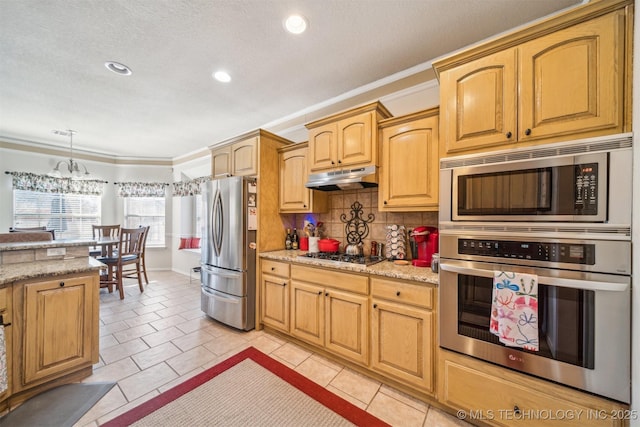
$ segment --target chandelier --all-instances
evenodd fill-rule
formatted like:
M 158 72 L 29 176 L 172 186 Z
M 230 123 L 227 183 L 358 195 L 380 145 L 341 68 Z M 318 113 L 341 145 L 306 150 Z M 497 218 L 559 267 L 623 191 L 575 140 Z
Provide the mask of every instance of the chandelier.
M 52 132 L 57 135 L 69 136 L 70 142 L 70 152 L 68 161 L 63 160 L 58 162 L 55 167 L 48 175 L 57 178 L 62 178 L 64 173 L 69 175 L 73 179 L 80 179 L 87 178 L 90 174 L 85 166 L 79 163 L 73 159 L 73 135 L 78 132 L 74 130 L 69 129 L 65 130 L 53 130 Z M 65 166 L 61 172 L 60 168 L 63 165 Z

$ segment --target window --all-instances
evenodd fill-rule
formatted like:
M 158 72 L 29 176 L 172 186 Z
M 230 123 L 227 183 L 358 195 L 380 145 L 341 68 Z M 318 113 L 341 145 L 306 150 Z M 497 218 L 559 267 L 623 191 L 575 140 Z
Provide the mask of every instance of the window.
M 14 227 L 35 227 L 44 226 L 55 230 L 56 239 L 81 239 L 92 238 L 92 224 L 101 224 L 101 196 L 95 195 L 86 195 L 62 193 L 46 193 L 16 189 L 12 192 L 14 197 L 13 204 L 14 210 L 13 221 Z
M 150 226 L 147 242 L 148 246 L 165 246 L 165 197 L 124 197 L 124 228 L 133 228 L 141 226 Z

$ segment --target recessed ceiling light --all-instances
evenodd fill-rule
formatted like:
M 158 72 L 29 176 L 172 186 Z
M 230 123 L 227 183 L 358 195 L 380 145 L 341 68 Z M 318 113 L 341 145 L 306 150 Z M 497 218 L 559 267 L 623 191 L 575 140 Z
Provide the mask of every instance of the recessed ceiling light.
M 131 75 L 132 73 L 131 69 L 127 66 L 123 64 L 117 62 L 111 61 L 106 61 L 105 64 L 106 68 L 115 73 L 121 75 Z
M 299 34 L 303 33 L 306 29 L 308 24 L 306 18 L 300 15 L 291 15 L 285 20 L 284 25 L 286 30 L 293 34 Z
M 224 82 L 224 83 L 232 81 L 230 76 L 227 72 L 223 71 L 218 71 L 213 74 L 213 76 L 217 81 Z

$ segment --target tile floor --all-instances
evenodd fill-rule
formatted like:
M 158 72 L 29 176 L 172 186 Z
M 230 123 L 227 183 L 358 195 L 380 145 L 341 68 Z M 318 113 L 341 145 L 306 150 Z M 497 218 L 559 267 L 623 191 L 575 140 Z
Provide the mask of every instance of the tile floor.
M 240 332 L 220 324 L 205 316 L 200 309 L 199 282 L 184 275 L 168 272 L 152 272 L 144 293 L 140 294 L 136 282 L 132 280 L 125 284 L 126 299 L 120 300 L 116 292 L 110 294 L 101 289 L 100 332 L 100 362 L 94 366 L 93 374 L 84 382 L 114 381 L 118 384 L 73 427 L 95 427 L 184 381 L 249 346 L 253 346 L 354 404 L 394 426 L 462 426 L 467 424 L 375 380 L 368 378 L 273 335 L 260 331 Z

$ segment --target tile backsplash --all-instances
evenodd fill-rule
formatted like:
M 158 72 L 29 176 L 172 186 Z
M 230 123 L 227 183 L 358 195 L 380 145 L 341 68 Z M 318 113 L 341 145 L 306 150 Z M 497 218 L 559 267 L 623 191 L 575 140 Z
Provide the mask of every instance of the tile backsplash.
M 291 215 L 289 221 L 291 228 L 296 227 L 301 237 L 305 219 L 315 223 L 324 222 L 324 232 L 322 236 L 336 239 L 341 241 L 340 249 L 342 251 L 347 243 L 345 230 L 346 224 L 341 221 L 341 214 L 345 215 L 347 219 L 351 218 L 352 204 L 357 201 L 362 205 L 362 218 L 366 220 L 371 213 L 375 218 L 369 225 L 369 234 L 363 239 L 365 256 L 369 254 L 371 241 L 386 243 L 387 226 L 393 224 L 404 225 L 407 231 L 419 226 L 438 226 L 438 212 L 378 212 L 378 188 L 370 188 L 353 191 L 335 191 L 329 193 L 329 211 L 325 213 Z

